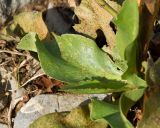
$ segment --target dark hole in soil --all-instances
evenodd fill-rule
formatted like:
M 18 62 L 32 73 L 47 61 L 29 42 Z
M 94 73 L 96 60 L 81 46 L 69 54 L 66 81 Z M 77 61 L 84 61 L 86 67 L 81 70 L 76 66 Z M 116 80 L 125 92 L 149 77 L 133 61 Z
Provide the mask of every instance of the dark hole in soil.
M 96 31 L 97 35 L 96 40 L 95 38 L 96 44 L 97 44 L 99 48 L 101 48 L 105 45 L 107 45 L 106 38 L 102 30 L 101 29 L 97 29 Z
M 116 27 L 113 22 L 110 22 L 110 26 L 115 34 L 116 34 L 117 30 Z
M 110 0 L 116 2 L 121 5 L 123 5 L 121 4 L 125 1 L 123 0 Z

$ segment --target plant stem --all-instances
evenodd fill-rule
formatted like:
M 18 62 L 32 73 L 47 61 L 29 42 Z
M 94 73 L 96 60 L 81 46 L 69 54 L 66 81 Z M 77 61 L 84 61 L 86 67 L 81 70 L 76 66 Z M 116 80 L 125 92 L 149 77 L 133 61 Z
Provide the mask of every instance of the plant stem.
M 118 13 L 115 9 L 113 9 L 108 3 L 107 4 L 105 0 L 95 0 L 97 4 L 98 4 L 104 9 L 108 12 L 114 17 L 117 17 Z

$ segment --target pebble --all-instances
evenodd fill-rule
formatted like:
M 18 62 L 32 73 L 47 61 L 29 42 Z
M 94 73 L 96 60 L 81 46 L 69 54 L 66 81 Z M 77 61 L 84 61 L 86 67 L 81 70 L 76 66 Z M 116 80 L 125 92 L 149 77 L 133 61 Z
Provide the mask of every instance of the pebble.
M 46 114 L 52 113 L 57 111 L 58 112 L 69 111 L 74 108 L 78 106 L 83 103 L 87 103 L 84 101 L 86 101 L 92 97 L 96 97 L 101 100 L 106 98 L 108 96 L 105 94 L 97 94 L 91 95 L 93 94 L 87 95 L 89 94 L 81 95 L 70 94 L 60 95 L 53 94 L 51 95 L 44 94 L 32 98 L 23 106 L 17 114 L 17 115 L 14 120 L 14 128 L 29 128 L 29 125 L 36 119 Z
M 4 124 L 1 124 L 0 122 L 0 128 L 8 128 L 8 126 Z

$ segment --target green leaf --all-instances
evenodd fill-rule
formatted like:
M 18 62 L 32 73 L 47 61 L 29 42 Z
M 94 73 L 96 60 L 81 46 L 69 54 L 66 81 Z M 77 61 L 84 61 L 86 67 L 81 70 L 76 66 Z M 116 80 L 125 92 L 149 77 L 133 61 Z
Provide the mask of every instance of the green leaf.
M 119 110 L 118 105 L 116 105 L 105 102 L 93 99 L 90 105 L 89 104 L 90 110 L 90 115 L 91 119 L 97 120 L 98 119 L 103 118 L 107 116 L 109 116 L 118 112 L 119 112 Z
M 102 101 L 92 100 L 91 104 L 90 105 L 90 113 L 91 119 L 98 120 L 96 119 L 100 119 L 102 118 L 106 120 L 112 128 L 133 128 L 133 126 L 131 124 L 120 111 L 118 105 L 110 104 Z
M 70 59 L 69 60 L 69 62 L 74 64 L 75 65 L 79 65 L 84 68 L 90 68 L 87 70 L 93 70 L 90 72 L 93 72 L 95 74 L 100 74 L 97 76 L 102 76 L 108 78 L 115 79 L 119 78 L 120 75 L 121 77 L 122 72 L 116 69 L 118 68 L 114 65 L 114 63 L 107 54 L 100 49 L 93 40 L 90 39 L 83 36 L 71 34 L 66 34 L 59 37 L 58 35 L 56 38 L 58 44 L 63 58 L 66 60 Z M 115 76 L 116 74 L 117 76 L 117 77 Z
M 105 52 L 98 48 L 94 41 L 84 37 L 77 35 L 64 35 L 60 37 L 56 35 L 56 40 L 42 42 L 39 39 L 34 32 L 28 34 L 20 40 L 21 41 L 17 47 L 26 50 L 37 51 L 38 53 L 42 68 L 46 73 L 54 78 L 65 82 L 69 85 L 62 89 L 69 92 L 82 93 L 99 93 L 116 92 L 125 91 L 130 89 L 134 89 L 136 87 L 129 84 L 125 80 L 121 80 L 122 71 L 118 70 L 117 69 L 113 62 Z
M 79 35 L 67 34 L 64 35 L 56 37 L 56 40 L 49 43 L 40 43 L 37 38 L 36 44 L 39 57 L 41 64 L 42 67 L 45 72 L 52 77 L 60 80 L 63 81 L 72 83 L 73 82 L 78 82 L 80 81 L 92 79 L 92 77 L 104 77 L 110 79 L 119 79 L 120 81 L 121 77 L 122 71 L 117 70 L 117 68 L 112 61 L 108 55 L 100 49 L 97 46 L 93 40 L 92 42 L 92 40 Z
M 119 101 L 119 106 L 122 113 L 123 114 L 126 116 L 129 110 L 136 102 L 137 101 L 143 96 L 144 92 L 145 89 L 136 89 L 128 91 L 127 91 L 122 94 Z
M 56 79 L 66 82 L 70 86 L 63 89 L 71 92 L 94 93 L 101 93 L 114 92 L 125 91 L 130 89 L 134 89 L 137 85 L 131 83 L 121 79 L 122 74 L 126 70 L 118 70 L 117 64 L 115 64 L 107 54 L 97 47 L 96 43 L 90 39 L 79 35 L 67 34 L 60 36 L 55 36 L 55 40 L 46 42 L 42 44 L 37 36 L 35 41 L 33 36 L 29 37 L 32 39 L 28 39 L 31 43 L 25 43 L 25 39 L 28 37 L 24 37 L 24 42 L 22 38 L 22 42 L 21 48 L 26 49 L 33 45 L 29 44 L 35 42 L 37 49 L 42 68 L 47 74 Z M 128 15 L 128 13 L 124 10 L 128 9 L 127 5 L 128 6 L 134 9 L 136 5 L 132 6 L 128 0 L 124 4 L 120 14 L 118 15 L 117 24 L 118 27 L 121 28 L 122 21 L 123 19 L 123 15 Z M 30 48 L 35 51 L 35 47 L 34 49 Z M 121 31 L 121 29 L 117 30 Z M 125 33 L 121 32 L 119 33 Z
M 147 85 L 146 81 L 145 81 L 139 77 L 135 74 L 132 74 L 127 71 L 127 72 L 124 73 L 126 74 L 123 74 L 122 78 L 127 80 L 128 83 L 132 85 L 138 87 L 132 90 L 129 90 L 125 92 L 123 92 L 120 98 L 119 104 L 120 108 L 120 109 L 124 115 L 127 115 L 128 110 L 133 106 L 136 102 L 137 101 L 143 96 L 144 92 L 147 87 Z
M 136 39 L 138 34 L 139 28 L 139 14 L 137 2 L 136 0 L 128 0 L 124 1 L 122 8 L 119 14 L 118 15 L 116 20 L 114 20 L 115 25 L 116 25 L 118 30 L 116 36 L 116 50 L 117 50 L 119 54 L 121 59 L 125 60 L 127 56 L 126 52 L 126 48 L 133 43 Z M 132 55 L 136 53 L 133 53 L 129 55 Z
M 127 81 L 128 83 L 129 84 L 130 84 L 137 87 L 138 88 L 147 88 L 147 84 L 145 80 L 144 80 L 138 76 L 136 75 L 138 74 L 133 74 L 129 72 L 125 72 L 122 76 L 122 79 Z
M 140 78 L 135 74 L 131 74 L 127 73 L 122 77 L 125 79 L 131 84 L 137 86 L 137 88 L 132 90 L 127 91 L 122 93 L 119 101 L 119 108 L 122 116 L 124 116 L 124 119 L 126 115 L 127 117 L 127 114 L 130 108 L 142 97 L 147 86 L 146 82 Z
M 105 118 L 111 127 L 112 128 L 133 128 L 132 124 L 128 121 L 124 115 L 119 112 L 115 113 L 115 114 L 105 117 L 104 120 Z
M 79 35 L 67 34 L 64 35 L 60 36 L 56 36 L 56 40 L 54 42 L 46 43 L 43 44 L 39 42 L 36 42 L 37 50 L 38 48 L 38 53 L 42 68 L 46 73 L 54 78 L 55 78 L 68 83 L 69 86 L 74 85 L 75 87 L 64 89 L 66 90 L 68 89 L 68 91 L 73 92 L 72 90 L 75 89 L 74 91 L 76 92 L 87 93 L 104 93 L 111 92 L 122 91 L 130 89 L 134 89 L 137 85 L 135 86 L 131 86 L 136 84 L 128 84 L 127 81 L 122 81 L 121 78 L 122 71 L 118 70 L 117 69 L 113 62 L 107 54 L 97 47 L 97 46 L 94 41 Z M 78 85 L 80 86 L 75 86 Z
M 136 88 L 135 87 L 131 85 L 127 84 L 127 82 L 126 81 L 114 80 L 108 80 L 104 78 L 94 78 L 94 80 L 82 81 L 78 83 L 74 84 L 70 84 L 66 86 L 65 86 L 60 90 L 73 93 L 101 93 L 118 92 L 125 91 L 132 89 Z
M 38 51 L 39 58 L 43 69 L 46 73 L 54 78 L 62 81 L 67 82 L 68 86 L 65 86 L 62 90 L 70 92 L 79 93 L 99 93 L 118 92 L 125 91 L 139 87 L 135 84 L 139 84 L 142 82 L 136 83 L 128 82 L 129 78 L 133 79 L 134 77 L 130 77 L 127 74 L 127 78 L 123 78 L 127 80 L 121 80 L 122 71 L 118 70 L 117 69 L 113 62 L 105 52 L 98 48 L 94 41 L 91 40 L 82 36 L 69 34 L 71 35 L 56 36 L 56 40 L 48 41 L 43 42 L 39 40 L 35 33 L 30 33 L 23 37 L 18 47 L 19 48 L 26 50 Z M 135 82 L 141 78 L 137 78 L 133 80 Z
M 36 40 L 36 36 L 37 34 L 35 32 L 31 32 L 27 34 L 22 38 L 17 46 L 18 49 L 27 50 L 34 51 L 32 52 L 37 52 L 36 43 L 35 45 Z
M 136 0 L 125 0 L 123 4 L 122 8 L 116 20 L 114 20 L 114 22 L 117 27 L 116 42 L 115 49 L 113 50 L 113 54 L 117 60 L 122 61 L 126 61 L 128 66 L 127 72 L 137 73 L 137 51 L 138 51 L 137 44 L 137 38 L 139 30 L 139 12 L 137 2 Z M 119 65 L 120 67 L 122 66 L 120 65 Z M 118 55 L 117 53 L 118 50 Z M 121 63 L 124 65 L 122 62 Z M 123 65 L 122 68 L 124 67 Z

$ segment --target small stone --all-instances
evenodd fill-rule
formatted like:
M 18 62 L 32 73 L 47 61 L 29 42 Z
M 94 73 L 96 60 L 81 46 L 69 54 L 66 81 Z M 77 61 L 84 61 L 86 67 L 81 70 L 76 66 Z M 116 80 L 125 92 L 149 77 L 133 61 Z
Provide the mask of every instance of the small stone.
M 88 94 L 83 95 L 67 94 L 62 94 L 46 95 L 42 94 L 44 95 L 39 95 L 35 97 L 30 99 L 20 110 L 15 118 L 14 123 L 14 128 L 28 128 L 29 126 L 33 121 L 46 114 L 57 112 L 70 111 L 72 111 L 70 110 L 77 107 L 80 105 L 86 101 L 88 101 L 88 99 L 95 97 L 102 100 L 108 96 L 105 94 L 93 94 L 88 95 Z
M 5 124 L 0 123 L 0 128 L 7 128 L 9 127 Z

